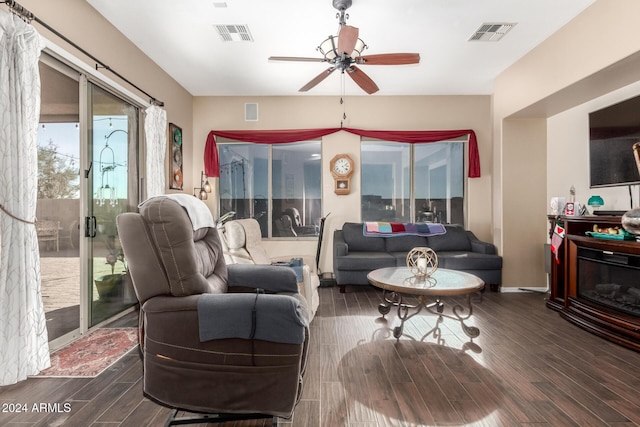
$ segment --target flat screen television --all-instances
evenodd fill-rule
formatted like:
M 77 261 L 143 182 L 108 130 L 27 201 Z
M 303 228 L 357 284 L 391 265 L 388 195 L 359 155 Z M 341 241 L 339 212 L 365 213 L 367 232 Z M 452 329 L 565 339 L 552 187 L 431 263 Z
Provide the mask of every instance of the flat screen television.
M 590 135 L 589 148 L 590 176 L 590 187 L 622 186 L 640 184 L 640 176 L 632 148 L 635 143 L 640 141 L 640 96 L 589 113 L 589 120 Z

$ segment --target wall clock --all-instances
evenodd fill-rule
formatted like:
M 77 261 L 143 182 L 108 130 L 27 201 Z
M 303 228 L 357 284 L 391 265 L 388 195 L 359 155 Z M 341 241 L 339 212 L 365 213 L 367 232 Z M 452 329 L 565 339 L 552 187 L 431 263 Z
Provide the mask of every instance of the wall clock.
M 336 154 L 330 162 L 330 169 L 331 173 L 334 178 L 334 192 L 339 195 L 345 195 L 350 193 L 350 180 L 354 170 L 354 161 L 346 154 Z

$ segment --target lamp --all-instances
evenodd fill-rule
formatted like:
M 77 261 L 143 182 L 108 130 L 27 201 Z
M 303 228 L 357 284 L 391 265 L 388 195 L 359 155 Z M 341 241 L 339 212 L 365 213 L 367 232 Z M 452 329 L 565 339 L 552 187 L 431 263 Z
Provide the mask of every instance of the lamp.
M 109 140 L 114 133 L 121 132 L 128 136 L 128 132 L 122 129 L 115 129 L 105 136 L 105 145 L 100 152 L 99 161 L 101 176 L 101 185 L 97 191 L 97 202 L 98 206 L 103 206 L 106 198 L 111 206 L 116 206 L 116 200 L 115 175 L 114 171 L 118 165 L 116 163 L 114 150 L 109 145 Z M 110 161 L 106 158 L 110 157 Z
M 592 196 L 588 199 L 588 205 L 592 207 L 594 211 L 604 205 L 604 202 L 601 196 L 596 195 Z
M 211 190 L 211 185 L 209 184 L 207 174 L 206 176 L 202 170 L 201 172 L 201 187 L 197 188 L 194 188 L 194 197 L 198 197 L 202 200 L 207 200 L 208 196 L 208 193 L 211 193 L 212 189 Z M 196 190 L 199 190 L 198 194 L 196 194 Z

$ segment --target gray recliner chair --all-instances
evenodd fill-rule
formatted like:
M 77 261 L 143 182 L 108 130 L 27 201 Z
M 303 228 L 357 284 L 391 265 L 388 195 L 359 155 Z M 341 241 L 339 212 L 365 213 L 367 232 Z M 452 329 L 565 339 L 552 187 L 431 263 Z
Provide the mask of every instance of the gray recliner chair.
M 218 233 L 215 227 L 193 228 L 191 208 L 209 209 L 195 197 L 185 205 L 168 196 L 150 198 L 140 206 L 140 213 L 124 213 L 117 217 L 118 230 L 140 308 L 139 336 L 144 368 L 143 387 L 144 395 L 156 402 L 175 409 L 166 425 L 185 424 L 190 421 L 215 423 L 238 419 L 271 418 L 276 426 L 279 417 L 290 418 L 302 392 L 302 379 L 306 364 L 309 336 L 306 301 L 299 293 L 295 273 L 290 269 L 261 265 L 225 265 Z M 199 418 L 175 418 L 178 410 L 206 414 Z

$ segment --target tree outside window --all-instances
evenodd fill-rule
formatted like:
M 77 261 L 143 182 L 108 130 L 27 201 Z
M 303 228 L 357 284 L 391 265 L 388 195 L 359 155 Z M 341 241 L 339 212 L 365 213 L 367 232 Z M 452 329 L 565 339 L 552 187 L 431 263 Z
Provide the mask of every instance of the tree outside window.
M 58 146 L 50 139 L 48 145 L 38 145 L 38 199 L 54 199 L 79 198 L 78 169 L 73 158 L 63 153 L 58 153 Z

